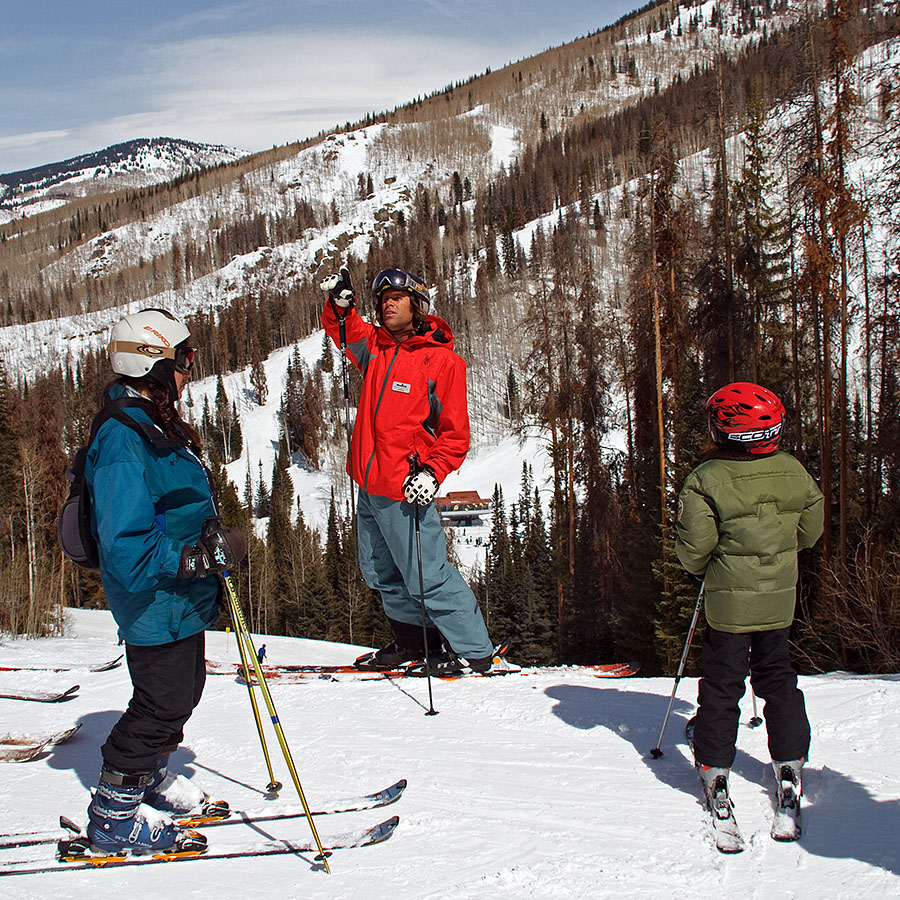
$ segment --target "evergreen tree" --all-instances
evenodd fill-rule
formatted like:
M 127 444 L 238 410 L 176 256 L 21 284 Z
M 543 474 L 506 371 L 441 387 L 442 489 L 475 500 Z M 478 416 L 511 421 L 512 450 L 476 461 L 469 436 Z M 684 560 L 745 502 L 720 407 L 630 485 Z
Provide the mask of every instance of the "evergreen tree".
M 258 518 L 265 518 L 270 515 L 271 499 L 268 487 L 262 473 L 262 462 L 260 459 L 259 464 L 259 474 L 257 491 L 255 501 L 255 508 L 254 515 Z

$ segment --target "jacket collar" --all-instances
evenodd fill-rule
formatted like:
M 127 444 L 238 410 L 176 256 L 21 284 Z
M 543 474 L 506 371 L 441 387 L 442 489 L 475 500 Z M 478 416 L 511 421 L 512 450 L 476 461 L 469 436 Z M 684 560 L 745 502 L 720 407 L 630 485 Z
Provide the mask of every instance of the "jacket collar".
M 428 315 L 426 319 L 427 329 L 424 335 L 412 335 L 399 345 L 403 350 L 412 351 L 427 346 L 438 346 L 453 350 L 454 340 L 452 332 L 447 322 L 438 316 Z M 377 342 L 383 348 L 392 348 L 396 345 L 396 341 L 387 329 L 379 325 L 377 329 Z

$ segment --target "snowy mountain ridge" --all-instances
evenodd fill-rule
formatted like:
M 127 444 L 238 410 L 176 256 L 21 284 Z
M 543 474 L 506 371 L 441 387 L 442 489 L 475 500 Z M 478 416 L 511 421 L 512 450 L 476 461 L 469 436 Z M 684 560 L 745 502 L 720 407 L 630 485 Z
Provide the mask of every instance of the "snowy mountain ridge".
M 240 158 L 247 153 L 233 148 L 165 137 L 135 139 L 59 162 L 0 175 L 0 223 L 25 215 L 30 215 L 64 205 L 74 198 L 126 188 L 146 187 Z

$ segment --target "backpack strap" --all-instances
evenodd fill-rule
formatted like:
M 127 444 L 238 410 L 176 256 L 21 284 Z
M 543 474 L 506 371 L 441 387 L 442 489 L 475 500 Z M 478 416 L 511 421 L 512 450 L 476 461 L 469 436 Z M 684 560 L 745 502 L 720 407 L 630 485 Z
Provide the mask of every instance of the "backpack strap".
M 123 411 L 128 408 L 135 408 L 144 409 L 150 416 L 152 407 L 149 401 L 142 398 L 130 397 L 123 397 L 111 401 L 102 407 L 93 420 L 89 438 L 85 446 L 86 450 L 91 446 L 100 428 L 108 419 L 113 418 L 142 436 L 149 443 L 157 449 L 161 451 L 176 449 L 183 449 L 183 445 L 167 436 L 159 427 L 154 424 L 136 420 Z

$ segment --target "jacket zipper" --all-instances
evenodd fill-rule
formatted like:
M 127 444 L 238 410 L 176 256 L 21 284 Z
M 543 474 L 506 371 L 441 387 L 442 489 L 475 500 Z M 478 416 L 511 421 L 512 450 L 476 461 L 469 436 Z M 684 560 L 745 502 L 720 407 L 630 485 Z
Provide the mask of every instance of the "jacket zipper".
M 400 343 L 395 346 L 395 351 L 385 375 L 380 392 L 373 417 L 372 428 L 372 435 L 373 449 L 366 467 L 363 486 L 368 492 L 368 477 L 370 468 L 374 458 L 376 446 L 376 427 L 377 417 L 386 387 L 389 375 L 400 349 Z

